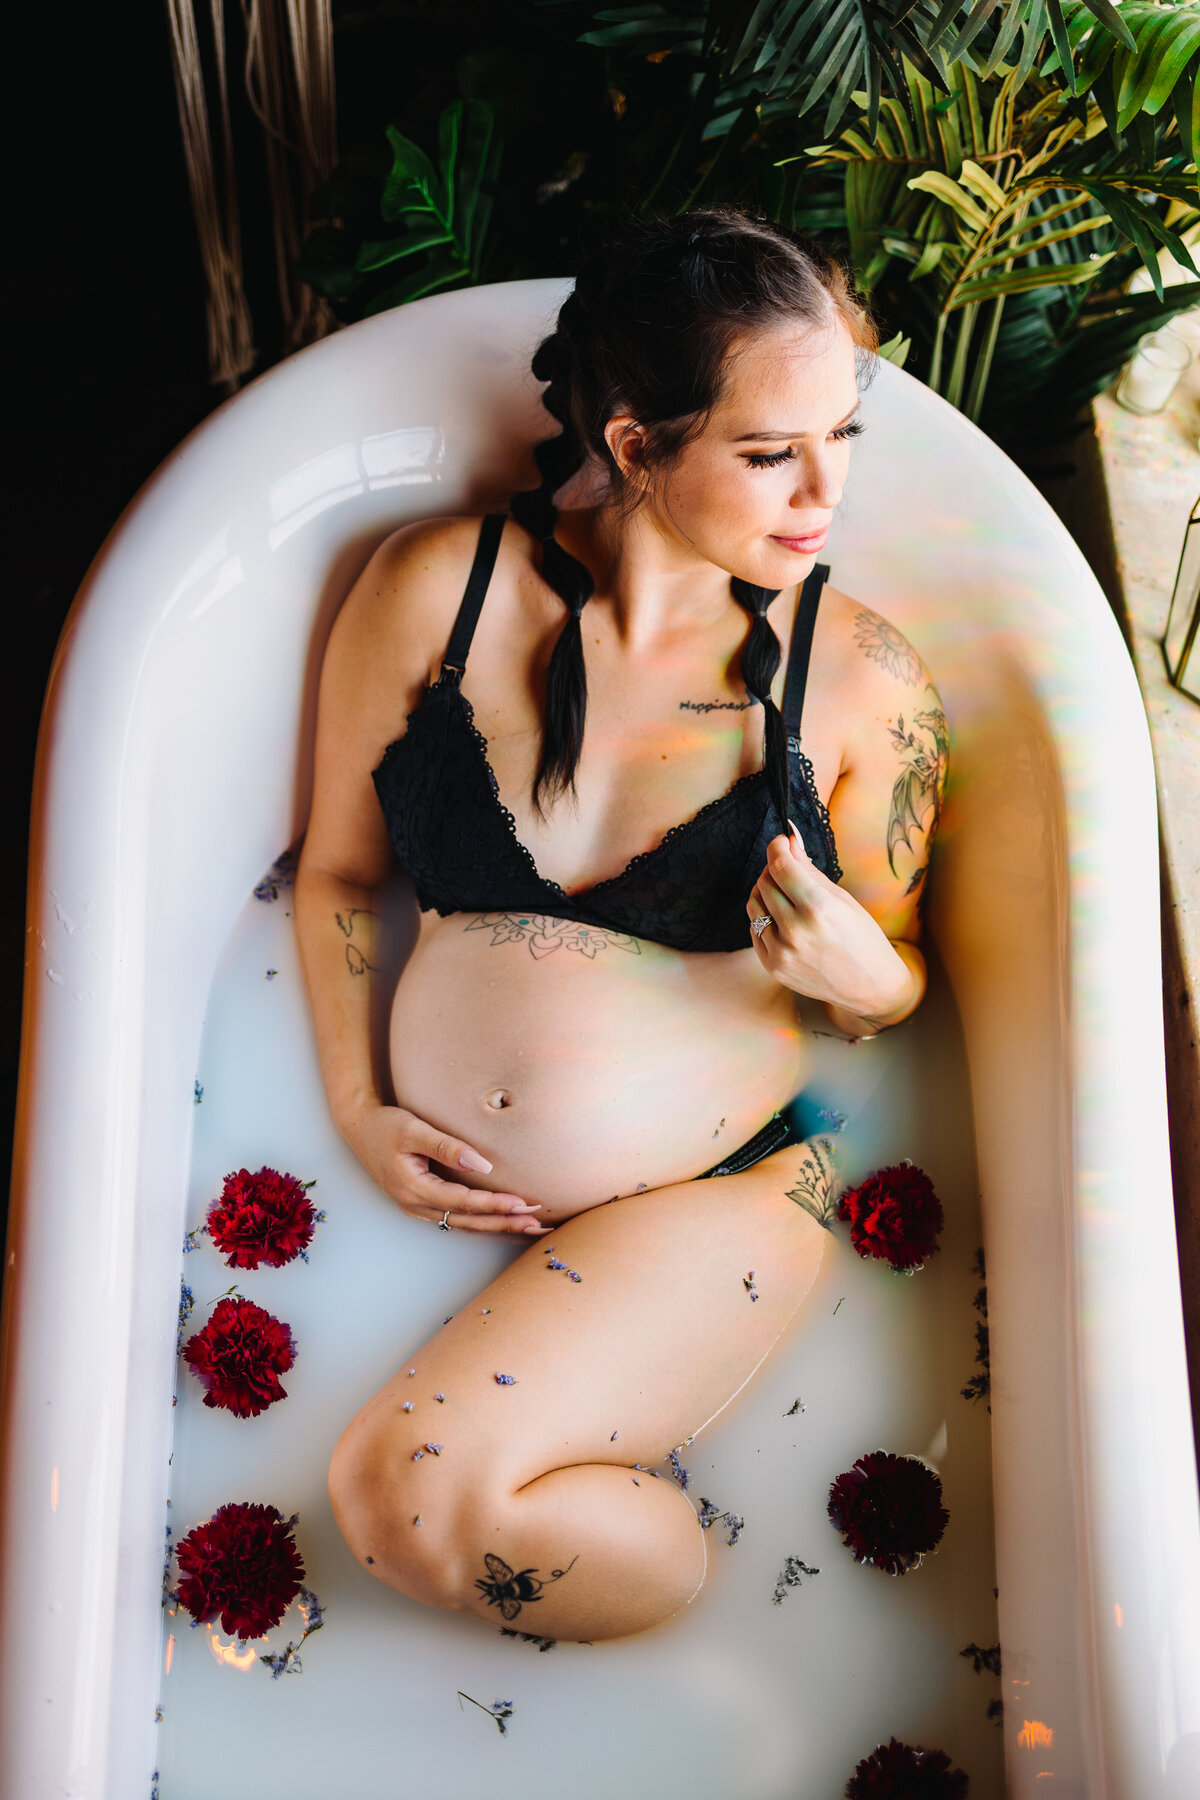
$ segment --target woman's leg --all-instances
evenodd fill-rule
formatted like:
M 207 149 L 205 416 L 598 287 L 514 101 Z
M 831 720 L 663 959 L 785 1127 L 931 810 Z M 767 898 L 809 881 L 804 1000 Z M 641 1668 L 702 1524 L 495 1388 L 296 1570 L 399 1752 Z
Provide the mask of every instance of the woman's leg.
M 637 1632 L 665 1618 L 693 1597 L 704 1579 L 705 1541 L 692 1507 L 673 1483 L 630 1467 L 656 1463 L 721 1412 L 766 1356 L 807 1295 L 833 1238 L 790 1194 L 828 1187 L 831 1159 L 826 1141 L 788 1146 L 742 1174 L 673 1185 L 584 1212 L 533 1245 L 430 1340 L 351 1422 L 334 1452 L 329 1486 L 338 1524 L 357 1558 L 383 1581 L 416 1599 L 550 1637 L 594 1640 Z

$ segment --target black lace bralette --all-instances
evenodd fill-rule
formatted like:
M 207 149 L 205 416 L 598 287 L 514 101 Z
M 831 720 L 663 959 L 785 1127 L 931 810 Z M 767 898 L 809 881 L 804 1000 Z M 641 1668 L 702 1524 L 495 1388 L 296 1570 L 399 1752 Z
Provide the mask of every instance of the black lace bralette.
M 540 874 L 509 810 L 502 804 L 485 740 L 460 685 L 468 650 L 498 547 L 504 516 L 489 514 L 438 682 L 427 685 L 403 735 L 388 745 L 372 776 L 390 839 L 399 861 L 413 879 L 421 909 L 450 913 L 548 915 L 689 951 L 732 951 L 751 947 L 747 902 L 764 866 L 769 840 L 788 829 L 774 806 L 764 768 L 751 772 L 628 863 L 619 874 L 572 893 Z M 817 794 L 811 762 L 800 749 L 799 727 L 818 600 L 830 570 L 818 563 L 802 586 L 793 630 L 783 705 L 787 733 L 792 816 L 812 860 L 832 881 L 842 878 L 828 812 Z

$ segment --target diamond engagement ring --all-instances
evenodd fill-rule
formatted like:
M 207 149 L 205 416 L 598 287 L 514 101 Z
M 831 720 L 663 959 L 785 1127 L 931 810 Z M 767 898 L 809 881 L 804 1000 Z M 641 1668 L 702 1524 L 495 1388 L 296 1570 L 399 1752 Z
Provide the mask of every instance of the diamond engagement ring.
M 751 928 L 756 938 L 760 938 L 765 929 L 775 923 L 771 915 L 760 915 L 751 920 Z
M 450 1218 L 449 1209 L 444 1214 L 442 1219 L 438 1222 L 438 1229 L 442 1231 L 450 1231 L 452 1227 L 449 1221 Z

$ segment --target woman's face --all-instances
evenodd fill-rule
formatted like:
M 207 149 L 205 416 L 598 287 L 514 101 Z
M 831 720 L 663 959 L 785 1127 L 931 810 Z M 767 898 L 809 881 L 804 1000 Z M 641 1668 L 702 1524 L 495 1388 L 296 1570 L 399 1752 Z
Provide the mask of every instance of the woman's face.
M 724 391 L 701 435 L 684 449 L 675 464 L 652 483 L 646 506 L 659 532 L 680 550 L 766 588 L 783 589 L 805 578 L 819 555 L 848 470 L 851 441 L 859 432 L 855 348 L 846 325 L 839 318 L 826 329 L 794 324 L 759 331 L 735 345 L 727 365 Z

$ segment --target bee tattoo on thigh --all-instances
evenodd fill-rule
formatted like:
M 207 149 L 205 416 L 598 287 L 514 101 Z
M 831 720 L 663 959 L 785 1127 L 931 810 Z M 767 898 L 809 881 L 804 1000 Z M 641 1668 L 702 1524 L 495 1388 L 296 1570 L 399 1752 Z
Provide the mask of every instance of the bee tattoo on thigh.
M 504 1619 L 511 1621 L 518 1616 L 524 1604 L 539 1600 L 542 1596 L 541 1590 L 569 1573 L 578 1557 L 563 1569 L 554 1569 L 546 1579 L 539 1579 L 535 1568 L 516 1571 L 502 1558 L 492 1553 L 486 1553 L 484 1557 L 489 1579 L 477 1578 L 475 1585 L 487 1598 L 488 1604 L 498 1606 Z

